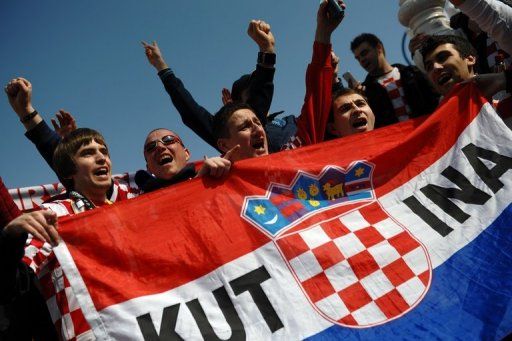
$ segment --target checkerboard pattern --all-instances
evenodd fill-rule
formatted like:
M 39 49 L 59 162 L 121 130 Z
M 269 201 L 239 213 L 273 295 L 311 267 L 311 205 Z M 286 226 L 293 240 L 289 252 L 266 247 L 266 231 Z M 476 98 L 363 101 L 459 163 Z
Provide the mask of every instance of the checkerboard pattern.
M 58 332 L 63 340 L 94 340 L 95 338 L 83 314 L 73 293 L 68 280 L 64 274 L 50 244 L 38 240 L 29 235 L 25 248 L 25 254 L 23 261 L 33 269 L 39 279 L 44 297 L 53 322 Z M 51 209 L 56 212 L 59 217 L 74 213 L 70 200 L 63 200 L 45 205 L 46 207 Z
M 391 220 L 376 202 L 359 209 L 294 234 L 279 239 L 277 243 L 310 300 L 321 312 L 341 325 L 350 326 L 368 326 L 382 323 L 404 313 L 417 303 L 427 289 L 431 274 L 426 253 L 418 242 L 401 227 Z
M 410 115 L 411 111 L 408 105 L 407 105 L 402 84 L 401 83 L 400 74 L 399 69 L 395 67 L 391 72 L 378 79 L 378 82 L 385 88 L 392 103 L 398 121 L 404 121 L 408 119 Z
M 44 296 L 53 322 L 62 340 L 96 340 L 89 325 L 86 320 L 68 281 L 52 249 L 51 245 L 38 240 L 29 235 L 26 243 L 23 261 L 32 268 L 38 277 L 41 284 L 43 296 Z M 42 206 L 55 212 L 59 217 L 81 213 L 84 209 L 78 210 L 69 198 L 64 200 L 56 200 Z M 113 192 L 109 201 L 123 201 L 137 196 L 137 193 L 124 184 L 114 181 Z

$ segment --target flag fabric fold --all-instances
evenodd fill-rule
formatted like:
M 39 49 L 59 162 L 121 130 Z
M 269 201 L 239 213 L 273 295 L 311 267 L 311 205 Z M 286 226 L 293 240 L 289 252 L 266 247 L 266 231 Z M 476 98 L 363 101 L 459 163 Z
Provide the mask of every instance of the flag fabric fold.
M 136 339 L 144 340 L 173 339 L 467 339 L 500 339 L 512 332 L 512 143 L 512 134 L 473 85 L 469 84 L 460 88 L 431 116 L 320 144 L 235 163 L 230 176 L 223 180 L 197 179 L 61 220 L 59 232 L 63 240 L 55 251 L 87 320 L 99 340 Z

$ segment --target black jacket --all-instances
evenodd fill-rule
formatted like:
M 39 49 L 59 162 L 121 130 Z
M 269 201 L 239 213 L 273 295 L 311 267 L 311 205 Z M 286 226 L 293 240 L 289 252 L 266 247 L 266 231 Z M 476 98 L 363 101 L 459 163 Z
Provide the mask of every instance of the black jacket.
M 24 248 L 26 237 L 12 238 L 5 234 L 2 229 L 0 236 L 0 340 L 14 340 L 18 341 L 29 340 L 58 340 L 57 334 L 44 299 L 41 294 L 38 281 L 31 268 L 21 261 L 24 254 Z
M 183 83 L 174 73 L 171 69 L 163 69 L 158 74 L 165 88 L 182 119 L 183 123 L 193 131 L 206 142 L 213 147 L 218 149 L 213 130 L 213 114 L 197 103 L 191 94 L 185 87 Z M 257 65 L 256 70 L 252 73 L 249 88 L 249 95 L 248 104 L 252 107 L 260 121 L 265 126 L 273 95 L 274 87 L 273 80 L 275 68 L 267 68 Z
M 399 70 L 405 98 L 407 104 L 411 110 L 410 118 L 413 118 L 432 113 L 438 105 L 439 101 L 439 95 L 435 93 L 429 81 L 423 73 L 416 66 L 406 66 L 399 64 L 393 64 Z M 385 88 L 379 84 L 376 77 L 368 75 L 363 83 L 366 88 L 365 93 L 376 119 L 375 124 L 376 128 L 392 124 L 398 122 L 392 103 Z

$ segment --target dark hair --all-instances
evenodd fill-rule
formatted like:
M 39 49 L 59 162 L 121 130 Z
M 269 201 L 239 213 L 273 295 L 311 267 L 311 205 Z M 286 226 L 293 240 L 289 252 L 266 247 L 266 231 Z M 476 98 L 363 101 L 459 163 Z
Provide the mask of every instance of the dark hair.
M 334 121 L 334 117 L 332 109 L 332 104 L 334 104 L 334 101 L 340 97 L 348 95 L 356 94 L 361 96 L 362 97 L 368 102 L 366 95 L 362 92 L 358 90 L 350 88 L 343 88 L 336 90 L 332 95 L 331 107 L 331 111 L 329 117 L 328 122 L 332 122 Z
M 238 102 L 242 101 L 242 96 L 243 92 L 247 90 L 249 87 L 251 78 L 251 74 L 247 74 L 243 75 L 237 80 L 233 83 L 231 93 L 231 97 L 233 101 L 238 101 Z
M 76 153 L 81 147 L 90 143 L 94 140 L 99 144 L 107 147 L 103 136 L 95 130 L 87 128 L 78 128 L 65 136 L 56 147 L 53 157 L 53 166 L 59 178 L 60 178 L 67 190 L 71 190 L 74 189 L 74 185 L 73 180 L 69 178 L 76 173 L 76 166 L 73 158 Z
M 223 138 L 230 138 L 229 129 L 227 123 L 233 114 L 238 110 L 247 109 L 253 112 L 255 111 L 248 104 L 237 102 L 232 102 L 223 106 L 215 115 L 213 119 L 213 132 L 216 139 Z
M 431 35 L 421 45 L 420 52 L 424 60 L 428 54 L 435 50 L 438 46 L 446 44 L 452 44 L 457 52 L 459 53 L 462 58 L 466 58 L 470 56 L 477 57 L 477 53 L 475 49 L 468 40 L 459 36 L 451 35 Z
M 463 31 L 463 32 L 467 37 L 471 37 L 472 33 L 469 29 L 469 17 L 460 11 L 459 13 L 455 14 L 451 17 L 450 18 L 450 27 L 454 29 L 455 30 L 459 29 Z
M 384 55 L 385 55 L 385 51 L 384 46 L 382 42 L 378 37 L 373 34 L 369 33 L 362 33 L 353 39 L 350 46 L 352 53 L 359 46 L 366 41 L 371 47 L 376 48 L 379 44 L 382 46 Z
M 328 124 L 334 122 L 334 114 L 333 107 L 334 101 L 340 97 L 355 94 L 359 95 L 363 98 L 368 102 L 366 95 L 362 92 L 358 90 L 350 88 L 343 88 L 336 90 L 332 95 L 331 106 L 328 120 Z M 340 137 L 330 133 L 329 129 L 326 126 L 325 136 L 324 140 L 330 140 Z

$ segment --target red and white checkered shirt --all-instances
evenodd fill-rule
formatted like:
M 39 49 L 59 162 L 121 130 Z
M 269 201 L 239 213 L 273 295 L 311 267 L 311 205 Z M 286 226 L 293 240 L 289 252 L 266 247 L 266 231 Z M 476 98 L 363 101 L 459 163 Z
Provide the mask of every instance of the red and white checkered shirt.
M 34 238 L 29 234 L 25 248 L 25 254 L 23 261 L 32 268 L 38 277 L 42 288 L 42 292 L 47 304 L 52 320 L 56 327 L 57 331 L 63 340 L 94 340 L 95 338 L 90 327 L 85 318 L 78 304 L 77 300 L 63 271 L 52 249 L 51 245 Z M 84 208 L 78 209 L 71 199 L 65 199 L 42 205 L 55 212 L 60 217 L 84 212 Z M 115 182 L 113 194 L 110 198 L 111 202 L 124 200 L 132 198 L 137 195 L 130 192 L 126 185 Z
M 409 107 L 406 102 L 403 87 L 401 83 L 401 76 L 398 68 L 394 67 L 392 71 L 380 77 L 378 81 L 386 90 L 391 101 L 398 121 L 404 121 L 409 119 L 411 111 Z

